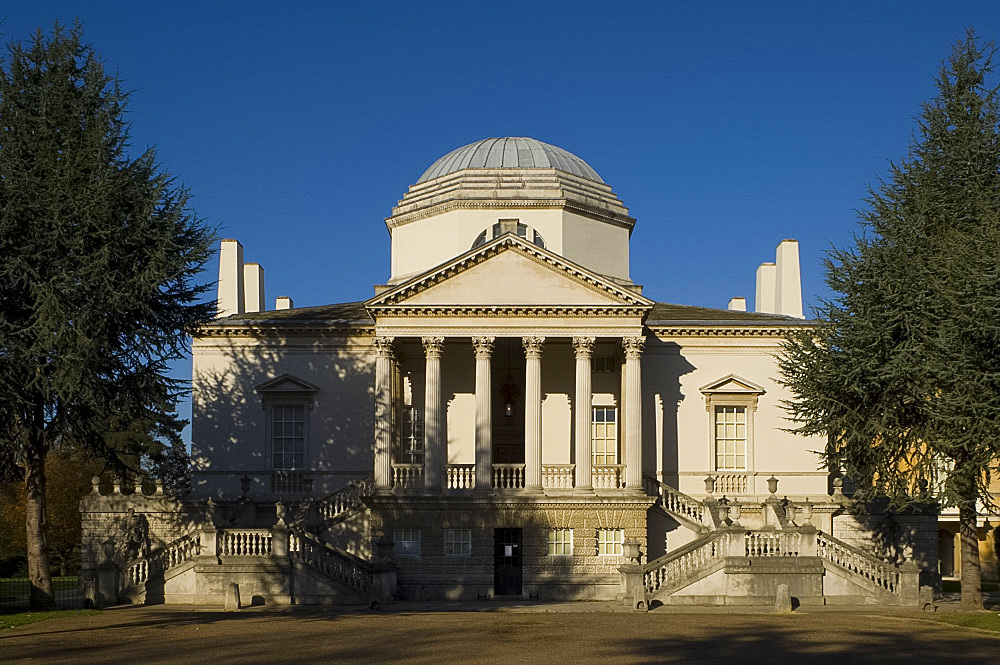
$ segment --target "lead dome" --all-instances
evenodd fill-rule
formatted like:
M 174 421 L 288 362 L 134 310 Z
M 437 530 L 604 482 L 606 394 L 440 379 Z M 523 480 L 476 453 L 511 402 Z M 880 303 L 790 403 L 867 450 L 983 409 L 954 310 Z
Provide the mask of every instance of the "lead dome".
M 579 157 L 559 147 L 528 137 L 493 137 L 467 144 L 446 154 L 434 162 L 418 179 L 417 184 L 466 169 L 484 168 L 489 169 L 503 168 L 524 169 L 553 168 L 595 182 L 604 184 L 603 180 L 592 167 Z

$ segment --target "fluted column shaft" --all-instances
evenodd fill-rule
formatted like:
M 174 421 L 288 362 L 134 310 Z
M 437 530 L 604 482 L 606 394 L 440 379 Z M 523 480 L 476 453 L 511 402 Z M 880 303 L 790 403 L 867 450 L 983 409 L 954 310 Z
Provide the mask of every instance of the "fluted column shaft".
M 394 357 L 394 337 L 375 337 L 374 342 L 376 349 L 375 388 L 375 429 L 374 456 L 374 479 L 376 489 L 390 489 L 392 484 L 392 364 Z
M 526 361 L 525 380 L 525 490 L 531 492 L 540 492 L 542 488 L 542 448 L 541 425 L 541 359 L 544 337 L 532 336 L 522 338 Z
M 472 338 L 476 358 L 475 373 L 475 421 L 476 425 L 475 440 L 476 489 L 482 491 L 490 490 L 492 486 L 492 400 L 491 357 L 495 340 L 493 336 Z
M 625 452 L 626 462 L 625 485 L 627 489 L 642 489 L 641 408 L 642 399 L 641 384 L 641 355 L 644 347 L 645 339 L 641 337 L 630 337 L 622 339 L 626 357 L 625 368 L 625 407 L 626 411 L 625 434 Z
M 441 414 L 442 408 L 440 369 L 444 341 L 444 337 L 423 337 L 422 341 L 425 352 L 425 387 L 424 398 L 425 402 L 424 425 L 424 485 L 426 489 L 436 491 L 441 489 L 441 472 L 444 455 L 441 431 Z
M 573 344 L 576 360 L 576 369 L 574 410 L 575 460 L 575 487 L 579 490 L 593 490 L 592 476 L 593 469 L 591 409 L 592 397 L 592 358 L 595 341 L 595 337 L 574 337 Z

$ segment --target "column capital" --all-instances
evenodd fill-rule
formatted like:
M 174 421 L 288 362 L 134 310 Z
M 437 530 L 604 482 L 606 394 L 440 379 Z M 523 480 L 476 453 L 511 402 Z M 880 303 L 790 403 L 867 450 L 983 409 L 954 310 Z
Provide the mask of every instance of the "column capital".
M 542 353 L 543 346 L 546 338 L 542 336 L 527 336 L 522 338 L 522 343 L 525 353 L 526 358 L 540 358 Z
M 622 340 L 622 344 L 627 358 L 639 358 L 643 351 L 645 343 L 645 337 L 624 337 Z
M 494 347 L 495 337 L 493 336 L 476 336 L 472 338 L 472 343 L 474 347 L 476 357 L 490 359 Z
M 375 336 L 373 340 L 378 356 L 383 357 L 393 358 L 395 354 L 395 338 L 391 336 Z
M 592 357 L 595 344 L 595 337 L 589 336 L 584 336 L 580 337 L 573 337 L 572 342 L 575 354 L 577 358 L 587 358 Z
M 436 357 L 440 358 L 443 352 L 444 336 L 428 336 L 420 338 L 427 358 Z

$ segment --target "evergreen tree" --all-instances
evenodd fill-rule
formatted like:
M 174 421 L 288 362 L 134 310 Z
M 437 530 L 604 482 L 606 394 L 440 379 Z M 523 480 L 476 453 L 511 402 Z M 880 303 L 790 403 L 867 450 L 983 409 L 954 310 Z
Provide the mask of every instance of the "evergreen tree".
M 816 309 L 817 327 L 789 336 L 781 364 L 784 381 L 796 396 L 787 405 L 800 433 L 827 435 L 826 463 L 834 470 L 840 465 L 856 481 L 860 499 L 889 496 L 897 506 L 933 501 L 958 508 L 960 517 L 962 603 L 968 607 L 982 607 L 976 523 L 977 501 L 990 505 L 989 481 L 1000 457 L 1000 140 L 997 89 L 985 81 L 993 70 L 993 42 L 980 46 L 972 29 L 955 46 L 936 79 L 937 96 L 923 104 L 908 154 L 877 187 L 870 188 L 853 248 L 831 251 L 826 261 L 827 283 L 837 296 Z
M 181 385 L 166 377 L 167 362 L 184 354 L 188 333 L 213 315 L 214 304 L 199 301 L 206 288 L 193 281 L 210 254 L 213 233 L 188 210 L 188 192 L 158 167 L 152 148 L 130 158 L 126 105 L 128 97 L 115 77 L 108 76 L 93 48 L 83 43 L 80 24 L 68 30 L 57 24 L 50 36 L 39 30 L 27 44 L 11 43 L 0 65 L 0 425 L 0 472 L 25 482 L 26 538 L 32 607 L 50 605 L 53 600 L 46 552 L 45 519 L 45 456 L 52 448 L 68 444 L 104 459 L 118 473 L 138 473 L 141 461 L 154 459 L 176 439 L 180 424 L 173 411 Z

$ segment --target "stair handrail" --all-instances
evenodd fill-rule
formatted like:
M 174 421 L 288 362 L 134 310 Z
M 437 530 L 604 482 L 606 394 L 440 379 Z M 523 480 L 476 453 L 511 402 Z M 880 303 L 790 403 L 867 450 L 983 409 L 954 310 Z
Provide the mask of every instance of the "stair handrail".
M 901 571 L 897 565 L 881 559 L 870 553 L 842 541 L 820 530 L 817 534 L 817 552 L 820 557 L 847 571 L 864 578 L 870 583 L 893 595 L 900 595 L 900 579 Z
M 144 555 L 134 558 L 122 566 L 121 590 L 143 586 L 149 581 L 150 576 L 153 571 L 166 571 L 191 559 L 201 552 L 200 531 L 195 530 L 183 535 L 172 541 L 152 549 Z
M 353 481 L 344 487 L 315 501 L 314 506 L 318 515 L 325 524 L 342 519 L 363 508 L 362 497 L 371 493 L 374 487 L 374 480 L 371 475 L 364 478 Z
M 647 563 L 643 569 L 643 583 L 647 593 L 653 594 L 665 587 L 670 580 L 687 579 L 693 574 L 726 557 L 729 551 L 728 540 L 731 536 L 730 532 L 720 531 L 712 531 L 675 550 Z
M 708 509 L 703 502 L 681 492 L 677 489 L 652 476 L 646 475 L 647 490 L 652 489 L 654 493 L 660 496 L 664 510 L 668 512 L 686 519 L 703 527 L 707 526 L 705 516 Z
M 336 546 L 317 539 L 301 529 L 290 530 L 289 555 L 323 574 L 360 592 L 367 594 L 372 585 L 374 572 L 372 564 Z

